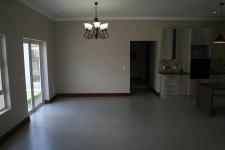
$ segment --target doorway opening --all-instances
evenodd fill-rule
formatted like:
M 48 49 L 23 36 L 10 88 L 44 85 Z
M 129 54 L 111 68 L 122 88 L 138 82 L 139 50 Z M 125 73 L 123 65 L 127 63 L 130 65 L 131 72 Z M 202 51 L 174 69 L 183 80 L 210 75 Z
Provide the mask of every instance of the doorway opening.
M 154 73 L 154 41 L 131 41 L 130 44 L 130 90 L 132 94 L 134 94 L 138 91 L 146 91 L 151 89 L 152 77 Z
M 43 102 L 43 88 L 42 61 L 42 49 L 43 43 L 40 41 L 32 40 L 28 39 L 24 39 L 23 45 L 24 59 L 25 74 L 26 86 L 26 93 L 27 99 L 28 111 L 30 112 L 38 108 Z

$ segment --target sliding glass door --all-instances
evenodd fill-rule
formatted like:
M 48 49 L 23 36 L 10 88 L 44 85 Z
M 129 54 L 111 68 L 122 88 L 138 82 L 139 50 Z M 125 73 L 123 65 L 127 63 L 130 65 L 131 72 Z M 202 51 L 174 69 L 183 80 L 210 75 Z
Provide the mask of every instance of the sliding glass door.
M 27 101 L 28 107 L 28 111 L 30 111 L 38 107 L 43 102 L 42 93 L 42 77 L 41 52 L 41 44 L 38 42 L 30 40 L 31 41 L 27 40 L 23 43 L 24 59 L 25 70 L 26 88 Z

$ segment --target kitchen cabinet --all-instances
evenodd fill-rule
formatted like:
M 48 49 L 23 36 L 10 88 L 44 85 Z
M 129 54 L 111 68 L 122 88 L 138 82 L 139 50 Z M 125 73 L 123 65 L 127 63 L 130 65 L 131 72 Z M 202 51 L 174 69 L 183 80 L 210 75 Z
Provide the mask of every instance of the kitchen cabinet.
M 215 83 L 225 83 L 225 74 L 211 74 L 210 77 L 210 82 Z
M 175 29 L 176 31 L 176 43 L 176 59 L 186 59 L 186 60 L 190 59 L 191 50 L 191 46 L 194 45 L 211 45 L 212 42 L 215 37 L 215 33 L 216 31 L 211 28 L 167 28 L 162 30 L 162 48 L 161 59 L 165 59 L 168 60 L 172 59 L 173 47 L 173 30 Z
M 192 95 L 196 95 L 197 89 L 198 84 L 201 83 L 209 83 L 210 82 L 209 79 L 190 79 L 189 82 L 189 93 L 187 94 Z
M 190 73 L 191 65 L 191 53 L 194 57 L 196 53 L 192 54 L 192 50 L 195 52 L 197 48 L 197 57 L 201 51 L 201 55 L 207 48 L 207 58 L 211 56 L 211 48 L 212 44 L 211 43 L 215 36 L 215 29 L 209 28 L 175 28 L 176 30 L 176 56 L 176 60 L 181 63 L 179 64 L 184 72 Z M 210 79 L 190 79 L 189 75 L 176 74 L 172 75 L 169 73 L 162 74 L 160 76 L 160 93 L 161 97 L 173 96 L 180 95 L 196 95 L 197 85 L 199 82 L 203 82 L 207 83 L 213 81 L 225 82 L 225 75 L 222 77 L 210 77 Z M 174 28 L 168 28 L 162 30 L 162 40 L 161 53 L 160 60 L 172 60 L 173 52 L 174 39 L 173 37 L 174 33 L 173 32 Z
M 175 29 L 170 28 L 168 29 L 163 29 L 162 34 L 162 40 L 161 59 L 167 60 L 171 60 L 173 57 L 173 43 L 176 43 L 176 53 L 176 59 L 181 61 L 182 63 L 182 67 L 185 73 L 189 71 L 189 65 L 188 60 L 190 60 L 191 41 L 191 29 L 187 28 L 176 28 L 176 42 L 173 41 L 173 30 Z
M 189 95 L 194 95 L 198 94 L 196 93 L 197 89 L 197 85 L 200 83 L 224 83 L 225 85 L 225 74 L 211 74 L 209 79 L 191 79 L 189 82 Z M 216 91 L 215 95 L 216 94 L 225 94 L 225 91 Z
M 189 60 L 190 58 L 191 42 L 191 30 L 187 28 L 188 29 L 177 29 L 177 43 L 176 41 L 177 45 L 177 59 L 182 60 Z
M 192 29 L 191 36 L 192 34 L 191 39 L 192 39 L 191 41 L 192 45 L 207 45 L 211 44 L 211 43 L 213 40 L 213 33 L 211 28 L 192 28 L 191 31 Z
M 173 75 L 165 74 L 160 74 L 160 97 L 164 98 L 176 96 L 188 95 L 188 85 L 189 75 L 187 74 L 177 74 Z
M 225 84 L 225 74 L 211 74 L 210 77 L 210 83 L 219 83 L 222 84 L 220 83 Z M 219 90 L 215 91 L 214 95 L 215 94 L 225 94 L 225 90 Z
M 180 60 L 186 59 L 186 60 L 190 58 L 191 40 L 191 30 L 188 28 L 177 28 L 176 31 L 176 46 L 176 59 L 182 59 Z M 173 47 L 173 30 L 175 29 L 170 28 L 168 29 L 163 29 L 162 34 L 162 51 L 161 58 L 164 59 L 168 60 L 172 59 Z
M 173 45 L 172 46 L 173 42 L 173 29 L 163 29 L 162 34 L 162 48 L 161 59 L 169 60 L 172 59 L 172 55 Z

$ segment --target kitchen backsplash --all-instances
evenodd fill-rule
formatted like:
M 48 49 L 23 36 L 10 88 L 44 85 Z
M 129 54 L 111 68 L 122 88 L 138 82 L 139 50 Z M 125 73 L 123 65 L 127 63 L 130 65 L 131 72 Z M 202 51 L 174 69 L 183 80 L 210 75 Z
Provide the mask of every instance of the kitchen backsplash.
M 188 69 L 188 62 L 185 60 L 166 60 L 164 59 L 160 61 L 159 66 L 159 72 L 164 73 L 178 73 L 189 72 Z M 221 74 L 225 74 L 225 59 L 218 59 L 216 60 L 211 60 L 210 65 L 210 73 Z
M 160 66 L 159 71 L 159 72 L 164 73 L 180 73 L 187 72 L 188 65 L 186 64 L 188 64 L 187 60 L 164 60 L 166 59 L 160 61 L 160 63 L 159 68 Z

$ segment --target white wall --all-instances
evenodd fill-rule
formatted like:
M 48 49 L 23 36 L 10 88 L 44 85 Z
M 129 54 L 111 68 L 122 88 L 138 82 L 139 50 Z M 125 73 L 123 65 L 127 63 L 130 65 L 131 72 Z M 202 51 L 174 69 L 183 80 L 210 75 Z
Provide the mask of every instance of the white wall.
M 50 97 L 55 96 L 55 89 L 54 85 L 55 77 L 55 65 L 54 58 L 55 60 L 54 41 L 54 22 L 43 16 L 35 12 L 29 8 L 18 2 L 14 0 L 0 0 L 0 21 L 1 19 L 0 28 L 0 33 L 6 34 L 6 40 L 7 56 L 8 64 L 9 80 L 11 103 L 12 107 L 10 111 L 7 112 L 0 116 L 0 137 L 28 116 L 27 106 L 26 99 L 25 84 L 24 80 L 25 76 L 23 54 L 23 37 L 31 38 L 36 39 L 47 41 L 48 45 L 48 61 L 49 75 Z
M 57 93 L 122 93 L 126 93 L 130 91 L 130 55 L 130 41 L 156 41 L 156 52 L 154 80 L 153 85 L 154 89 L 159 92 L 158 62 L 161 56 L 159 55 L 165 53 L 161 47 L 161 31 L 163 28 L 184 27 L 211 27 L 215 26 L 215 22 L 203 21 L 109 21 L 110 24 L 109 29 L 110 38 L 106 40 L 87 40 L 83 38 L 84 29 L 82 23 L 87 21 L 66 21 L 64 22 L 56 22 L 55 30 L 56 40 L 57 77 Z M 127 70 L 123 71 L 121 66 L 126 66 Z

